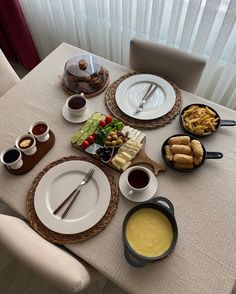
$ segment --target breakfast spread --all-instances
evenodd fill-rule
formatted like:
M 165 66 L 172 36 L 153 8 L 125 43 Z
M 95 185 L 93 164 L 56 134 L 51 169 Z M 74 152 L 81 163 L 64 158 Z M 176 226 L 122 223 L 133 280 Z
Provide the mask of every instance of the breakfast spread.
M 184 169 L 193 169 L 195 165 L 196 166 L 199 166 L 202 162 L 204 153 L 202 145 L 199 141 L 195 139 L 191 140 L 192 139 L 188 136 L 176 136 L 172 137 L 168 140 L 168 144 L 164 147 L 166 160 L 170 162 L 174 165 L 174 167 L 181 170 Z
M 139 254 L 146 257 L 155 257 L 160 256 L 164 253 L 170 248 L 173 238 L 173 231 L 172 226 L 168 218 L 160 211 L 156 209 L 150 208 L 141 208 L 134 212 L 130 217 L 127 223 L 126 228 L 125 234 L 128 242 L 131 248 Z
M 198 135 L 202 135 L 211 133 L 211 132 L 215 131 L 216 127 L 218 124 L 219 117 L 217 117 L 216 113 L 209 108 L 210 107 L 204 106 L 193 105 L 183 112 L 182 117 L 183 126 L 189 131 L 194 134 Z
M 92 115 L 86 122 L 82 128 L 73 134 L 71 141 L 74 146 L 82 149 L 86 152 L 100 158 L 102 162 L 109 163 L 118 170 L 123 171 L 129 167 L 132 163 L 132 160 L 136 157 L 140 150 L 143 144 L 141 143 L 145 136 L 143 132 L 128 126 L 124 126 L 123 122 L 111 117 L 112 116 L 107 116 L 97 112 Z

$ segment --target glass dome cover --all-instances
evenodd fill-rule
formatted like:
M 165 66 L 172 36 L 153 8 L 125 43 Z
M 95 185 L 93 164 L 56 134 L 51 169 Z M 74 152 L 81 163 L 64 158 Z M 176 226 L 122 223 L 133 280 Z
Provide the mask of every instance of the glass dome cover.
M 101 64 L 100 60 L 96 56 L 88 54 L 77 54 L 68 59 L 65 65 L 64 72 L 62 80 L 62 84 L 65 90 L 71 93 L 84 93 L 86 97 L 92 97 L 104 91 L 108 84 L 109 80 L 109 76 L 108 72 Z

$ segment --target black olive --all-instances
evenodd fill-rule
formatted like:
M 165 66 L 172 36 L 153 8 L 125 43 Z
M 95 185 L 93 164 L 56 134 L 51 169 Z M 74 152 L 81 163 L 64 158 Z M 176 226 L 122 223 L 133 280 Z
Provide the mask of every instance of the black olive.
M 104 152 L 103 151 L 101 147 L 100 149 L 99 149 L 96 151 L 97 155 L 101 157 L 102 156 Z

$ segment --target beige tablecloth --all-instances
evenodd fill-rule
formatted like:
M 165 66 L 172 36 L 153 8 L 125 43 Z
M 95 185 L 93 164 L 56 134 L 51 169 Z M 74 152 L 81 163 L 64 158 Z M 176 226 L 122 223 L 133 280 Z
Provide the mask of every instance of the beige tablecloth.
M 230 293 L 236 276 L 236 174 L 235 170 L 236 162 L 236 127 L 220 127 L 216 134 L 202 140 L 208 151 L 220 151 L 224 153 L 224 158 L 220 160 L 207 160 L 202 167 L 193 173 L 185 174 L 178 173 L 167 168 L 166 172 L 158 174 L 158 195 L 166 196 L 173 202 L 179 230 L 179 238 L 175 251 L 167 258 L 142 268 L 134 268 L 127 264 L 123 255 L 123 247 L 121 235 L 122 224 L 125 214 L 134 204 L 120 196 L 119 206 L 114 218 L 104 231 L 87 241 L 73 245 L 65 246 L 70 250 L 91 264 L 124 289 L 131 293 L 146 294 L 194 294 L 222 294 Z M 49 163 L 61 157 L 80 153 L 70 146 L 70 137 L 80 126 L 66 122 L 61 115 L 61 110 L 68 95 L 63 91 L 60 85 L 60 80 L 66 60 L 74 53 L 81 50 L 67 44 L 62 44 L 17 85 L 0 98 L 0 150 L 14 144 L 16 137 L 26 132 L 32 122 L 43 119 L 48 122 L 56 137 L 56 143 L 52 150 L 27 174 L 19 176 L 10 175 L 2 165 L 0 171 L 0 199 L 26 218 L 25 203 L 27 191 L 34 177 Z M 154 130 L 144 131 L 147 137 L 146 148 L 147 153 L 155 160 L 162 162 L 160 150 L 163 141 L 170 135 L 182 132 L 177 117 L 172 123 L 164 127 Z M 204 102 L 214 107 L 223 119 L 236 119 L 235 112 L 183 91 L 184 105 L 194 102 Z M 107 60 L 102 60 L 105 67 L 109 70 L 111 82 L 130 70 Z M 98 96 L 91 99 L 97 111 L 107 113 L 104 101 L 104 92 Z M 118 181 L 119 173 L 114 172 Z

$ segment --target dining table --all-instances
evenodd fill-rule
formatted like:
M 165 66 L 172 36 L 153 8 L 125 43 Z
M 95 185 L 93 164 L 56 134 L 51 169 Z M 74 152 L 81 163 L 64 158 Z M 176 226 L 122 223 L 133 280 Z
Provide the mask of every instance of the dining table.
M 215 134 L 200 139 L 207 151 L 217 151 L 223 153 L 223 158 L 215 160 L 211 159 L 205 161 L 199 169 L 188 173 L 180 173 L 166 166 L 161 155 L 161 147 L 164 141 L 172 135 L 183 133 L 177 115 L 170 123 L 164 126 L 151 129 L 142 129 L 146 136 L 146 153 L 154 160 L 164 165 L 166 170 L 157 174 L 158 186 L 156 196 L 163 196 L 169 199 L 174 204 L 176 221 L 178 225 L 178 240 L 174 251 L 167 257 L 141 268 L 132 267 L 125 259 L 122 232 L 123 221 L 127 213 L 137 203 L 127 200 L 119 191 L 119 201 L 117 210 L 110 222 L 103 230 L 88 240 L 72 244 L 63 244 L 67 249 L 90 264 L 125 291 L 135 294 L 231 294 L 236 278 L 236 127 L 219 127 Z M 33 180 L 44 167 L 54 161 L 65 156 L 85 154 L 72 147 L 70 141 L 73 134 L 81 127 L 82 123 L 74 124 L 65 120 L 62 115 L 62 109 L 69 94 L 61 87 L 61 80 L 66 62 L 74 53 L 89 53 L 67 43 L 63 43 L 44 59 L 18 83 L 0 98 L 0 150 L 13 146 L 17 137 L 27 132 L 31 124 L 36 121 L 46 121 L 55 135 L 55 143 L 51 150 L 38 162 L 32 170 L 22 175 L 14 175 L 8 172 L 2 163 L 0 169 L 0 200 L 5 203 L 15 211 L 23 218 L 27 220 L 26 205 L 27 192 Z M 217 111 L 222 119 L 236 119 L 235 111 L 188 92 L 181 90 L 183 102 L 182 107 L 194 103 L 201 103 L 209 105 Z M 110 84 L 124 75 L 132 72 L 133 70 L 98 56 L 104 66 L 109 72 Z M 105 114 L 109 114 L 105 101 L 105 91 L 89 99 L 94 106 L 95 110 Z M 121 173 L 111 170 L 117 184 Z

